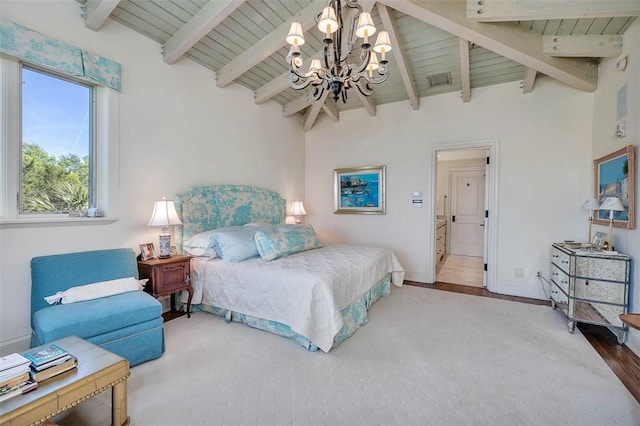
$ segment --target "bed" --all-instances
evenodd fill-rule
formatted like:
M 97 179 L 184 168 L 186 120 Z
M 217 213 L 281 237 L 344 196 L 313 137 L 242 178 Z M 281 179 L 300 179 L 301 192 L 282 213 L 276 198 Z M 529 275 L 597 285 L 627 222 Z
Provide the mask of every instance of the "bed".
M 193 308 L 224 317 L 227 322 L 236 321 L 292 339 L 310 351 L 321 350 L 327 353 L 348 338 L 368 321 L 368 311 L 372 304 L 391 291 L 391 284 L 402 286 L 404 271 L 392 251 L 383 248 L 349 245 L 321 245 L 311 226 L 284 225 L 286 201 L 275 192 L 256 187 L 233 185 L 218 185 L 193 188 L 175 197 L 176 209 L 183 223 L 175 229 L 175 243 L 179 252 L 195 255 L 191 262 L 193 294 Z

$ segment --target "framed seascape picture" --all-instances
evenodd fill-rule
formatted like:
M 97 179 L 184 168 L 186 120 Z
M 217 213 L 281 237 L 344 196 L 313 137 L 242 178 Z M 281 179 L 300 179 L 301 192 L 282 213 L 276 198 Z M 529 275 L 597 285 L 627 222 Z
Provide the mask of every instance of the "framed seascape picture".
M 341 214 L 385 214 L 385 166 L 376 166 L 374 167 L 365 167 L 334 169 L 334 213 Z
M 153 243 L 147 243 L 145 244 L 140 244 L 141 255 L 141 259 L 144 261 L 155 258 L 156 257 L 154 245 Z
M 614 217 L 613 226 L 623 228 L 634 229 L 635 223 L 635 184 L 634 145 L 630 145 L 601 158 L 594 160 L 594 184 L 595 198 L 601 203 L 605 197 L 616 197 L 620 199 L 626 211 L 614 212 Z M 610 212 L 606 210 L 599 210 L 594 220 L 594 224 L 604 225 L 608 225 Z

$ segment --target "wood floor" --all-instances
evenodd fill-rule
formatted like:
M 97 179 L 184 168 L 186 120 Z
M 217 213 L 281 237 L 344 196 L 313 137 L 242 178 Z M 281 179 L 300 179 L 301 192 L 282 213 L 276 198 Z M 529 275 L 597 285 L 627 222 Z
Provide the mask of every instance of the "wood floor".
M 479 287 L 483 287 L 483 257 L 462 256 L 450 254 L 446 256 L 446 259 L 436 276 L 436 281 Z
M 620 380 L 640 404 L 640 358 L 625 345 L 619 345 L 615 336 L 605 327 L 588 324 L 578 323 L 577 327 Z M 404 284 L 433 289 L 513 301 L 517 302 L 551 306 L 549 302 L 544 300 L 526 298 L 493 293 L 483 288 L 439 282 L 432 284 L 427 284 L 404 280 Z

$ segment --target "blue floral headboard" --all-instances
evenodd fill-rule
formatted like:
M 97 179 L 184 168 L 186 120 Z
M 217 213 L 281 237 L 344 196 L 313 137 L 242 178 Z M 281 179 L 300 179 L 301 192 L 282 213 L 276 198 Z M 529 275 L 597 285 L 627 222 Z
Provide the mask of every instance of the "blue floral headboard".
M 184 224 L 174 227 L 174 242 L 178 251 L 182 254 L 182 243 L 196 233 L 227 226 L 242 225 L 252 222 L 263 222 L 275 224 L 282 223 L 284 219 L 286 202 L 278 193 L 262 188 L 238 185 L 217 185 L 196 187 L 177 195 L 174 200 L 177 212 Z

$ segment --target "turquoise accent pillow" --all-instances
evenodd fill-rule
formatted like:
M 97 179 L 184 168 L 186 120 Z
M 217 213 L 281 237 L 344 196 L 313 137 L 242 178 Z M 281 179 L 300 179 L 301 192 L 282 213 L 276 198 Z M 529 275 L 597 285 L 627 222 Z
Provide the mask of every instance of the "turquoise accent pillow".
M 259 225 L 255 226 L 248 226 L 230 227 L 218 230 L 211 235 L 214 242 L 214 248 L 220 258 L 229 264 L 233 264 L 259 255 L 254 238 L 254 234 L 259 231 L 270 231 L 273 225 Z
M 257 231 L 254 236 L 256 246 L 259 254 L 263 260 L 268 261 L 299 252 L 316 248 L 322 247 L 319 239 L 311 225 L 306 225 L 296 229 L 265 231 Z

